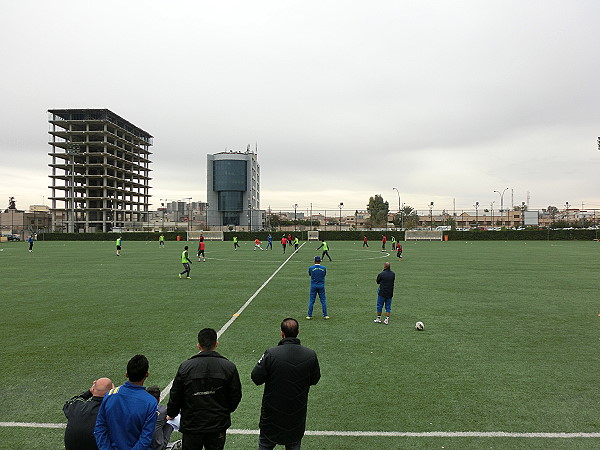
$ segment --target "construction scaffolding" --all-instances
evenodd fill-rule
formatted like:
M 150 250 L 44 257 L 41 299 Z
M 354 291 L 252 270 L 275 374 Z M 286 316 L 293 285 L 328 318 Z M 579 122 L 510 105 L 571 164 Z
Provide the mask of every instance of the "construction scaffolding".
M 116 229 L 141 230 L 149 219 L 150 191 L 150 148 L 153 139 L 151 135 L 107 109 L 54 109 L 49 111 L 51 158 L 51 180 L 52 222 L 54 230 L 70 232 L 106 232 Z

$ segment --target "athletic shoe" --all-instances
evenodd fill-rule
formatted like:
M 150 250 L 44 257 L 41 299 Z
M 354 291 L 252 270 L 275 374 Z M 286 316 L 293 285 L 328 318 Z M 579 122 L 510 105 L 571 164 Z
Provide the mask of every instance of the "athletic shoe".
M 178 276 L 181 280 L 182 277 L 182 274 L 178 274 Z
M 306 316 L 306 320 L 311 320 L 312 318 L 312 316 Z
M 322 317 L 326 320 L 329 320 L 331 318 L 327 315 Z
M 374 323 L 381 323 L 382 322 L 381 319 L 374 319 Z
M 389 321 L 389 318 L 385 318 L 384 320 L 384 324 L 387 325 L 388 325 Z
M 192 278 L 188 276 L 188 277 L 185 278 L 190 279 Z

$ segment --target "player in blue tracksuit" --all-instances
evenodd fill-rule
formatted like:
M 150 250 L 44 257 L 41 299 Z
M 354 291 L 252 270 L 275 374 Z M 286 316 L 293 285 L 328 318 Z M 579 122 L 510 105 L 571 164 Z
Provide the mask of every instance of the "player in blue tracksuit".
M 329 319 L 326 302 L 325 285 L 326 268 L 320 264 L 321 259 L 318 255 L 314 259 L 315 264 L 309 267 L 308 272 L 311 278 L 309 304 L 307 318 L 308 320 L 312 319 L 313 308 L 318 293 L 322 307 L 323 319 Z
M 272 243 L 273 239 L 271 234 L 269 234 L 267 238 L 268 240 L 266 248 L 269 249 L 273 250 Z

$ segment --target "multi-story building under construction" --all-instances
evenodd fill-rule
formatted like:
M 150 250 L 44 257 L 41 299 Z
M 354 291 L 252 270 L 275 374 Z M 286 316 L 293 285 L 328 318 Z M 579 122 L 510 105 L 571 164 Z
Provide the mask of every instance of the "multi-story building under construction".
M 150 148 L 153 138 L 150 134 L 107 109 L 53 109 L 49 111 L 51 158 L 51 195 L 54 229 L 72 232 L 88 232 L 122 230 L 142 230 L 149 219 L 150 189 Z

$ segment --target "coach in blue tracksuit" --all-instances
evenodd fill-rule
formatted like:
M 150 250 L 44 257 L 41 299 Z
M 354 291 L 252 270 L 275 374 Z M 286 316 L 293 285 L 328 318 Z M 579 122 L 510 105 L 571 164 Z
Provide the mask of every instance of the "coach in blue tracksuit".
M 311 278 L 308 312 L 306 319 L 310 320 L 312 317 L 313 309 L 317 294 L 318 294 L 322 307 L 323 318 L 327 320 L 329 318 L 327 310 L 325 288 L 325 284 L 326 268 L 320 264 L 322 259 L 318 256 L 315 256 L 314 261 L 314 265 L 309 267 L 308 272 Z

